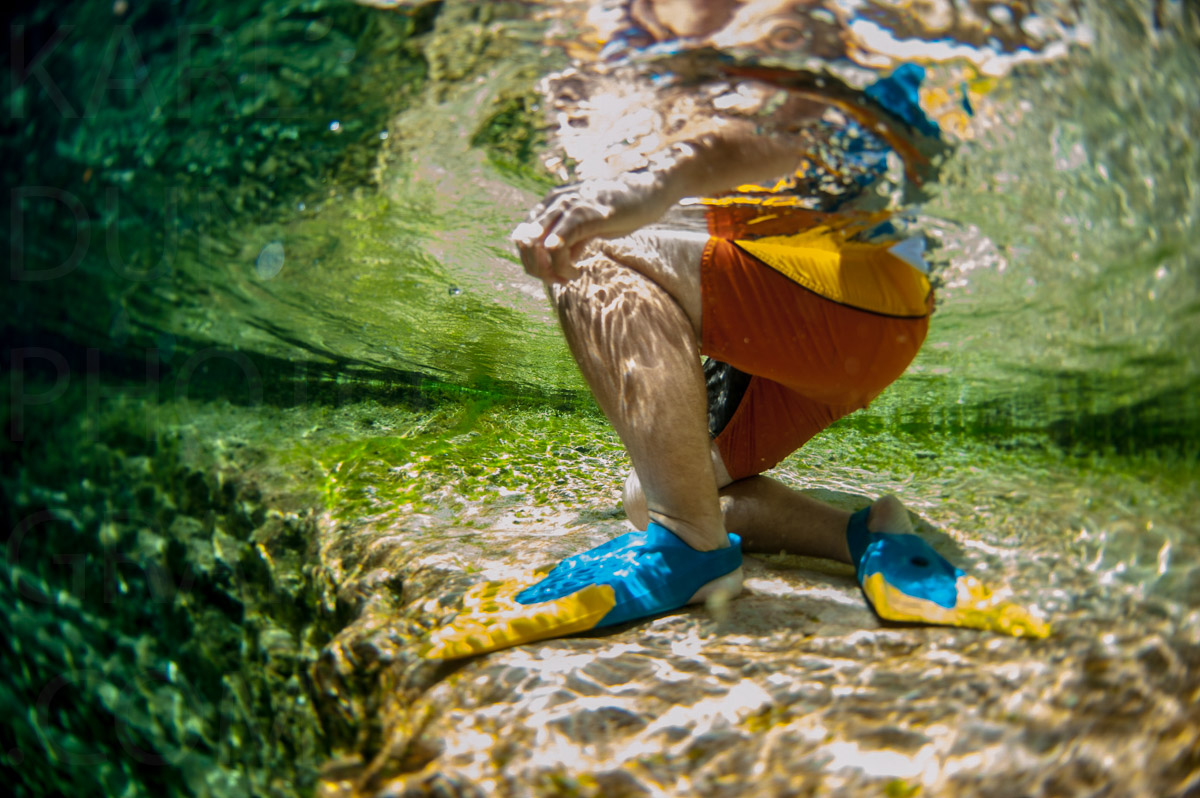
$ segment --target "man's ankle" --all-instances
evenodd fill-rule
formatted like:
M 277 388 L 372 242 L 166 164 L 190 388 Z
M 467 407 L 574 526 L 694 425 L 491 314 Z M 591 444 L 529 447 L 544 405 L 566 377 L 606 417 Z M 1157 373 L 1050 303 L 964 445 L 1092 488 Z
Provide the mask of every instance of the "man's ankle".
M 652 514 L 651 522 L 668 530 L 690 547 L 698 551 L 704 552 L 727 548 L 730 544 L 728 535 L 723 528 L 713 529 L 702 529 L 692 524 L 674 519 L 661 519 Z
M 890 494 L 882 496 L 872 504 L 867 524 L 870 532 L 898 532 L 903 533 L 912 531 L 907 509 L 899 499 Z

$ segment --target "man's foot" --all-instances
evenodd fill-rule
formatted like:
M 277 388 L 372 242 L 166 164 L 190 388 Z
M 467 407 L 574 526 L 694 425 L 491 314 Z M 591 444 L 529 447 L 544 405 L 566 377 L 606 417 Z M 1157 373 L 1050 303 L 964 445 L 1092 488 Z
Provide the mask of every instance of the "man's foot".
M 518 603 L 535 604 L 559 599 L 589 585 L 598 584 L 610 585 L 614 592 L 614 607 L 595 626 L 600 628 L 640 619 L 681 607 L 689 603 L 705 600 L 710 593 L 735 582 L 740 589 L 741 550 L 739 537 L 730 534 L 730 547 L 705 552 L 697 551 L 661 524 L 651 521 L 646 530 L 629 532 L 592 550 L 567 558 L 552 570 L 543 581 L 515 596 Z
M 898 498 L 892 495 L 884 495 L 878 499 L 871 505 L 867 521 L 867 527 L 870 532 L 912 533 L 913 529 L 910 517 L 907 509 Z
M 847 528 L 847 543 L 858 580 L 866 597 L 880 617 L 888 620 L 952 625 L 991 630 L 1013 635 L 1046 637 L 1050 627 L 1036 614 L 1005 600 L 1006 590 L 993 594 L 977 579 L 952 565 L 921 538 L 911 532 L 911 522 L 903 505 L 893 497 L 885 496 L 873 505 L 852 515 Z
M 637 472 L 631 469 L 627 475 L 623 491 L 623 504 L 628 520 L 639 530 L 646 530 L 651 522 L 645 498 Z M 711 598 L 730 599 L 740 594 L 743 587 L 743 570 L 740 565 L 736 570 L 703 586 L 688 600 L 688 604 L 707 602 Z M 719 467 L 718 480 L 720 484 L 722 476 L 727 484 L 728 476 L 722 463 Z M 718 467 L 720 456 L 714 447 L 714 467 Z
M 642 619 L 708 599 L 718 593 L 729 598 L 740 591 L 742 579 L 740 538 L 730 534 L 730 547 L 702 553 L 690 547 L 671 531 L 654 522 L 646 530 L 627 533 L 598 547 L 566 559 L 552 569 L 533 573 L 527 579 L 485 583 L 474 588 L 464 596 L 464 610 L 448 626 L 433 632 L 426 657 L 448 659 L 470 656 L 525 643 Z
M 704 585 L 688 600 L 687 604 L 705 603 L 711 599 L 721 601 L 726 601 L 735 597 L 740 594 L 743 588 L 744 572 L 743 568 L 740 564 L 737 569 Z M 740 541 L 733 543 L 738 538 L 731 534 L 731 544 L 740 546 Z

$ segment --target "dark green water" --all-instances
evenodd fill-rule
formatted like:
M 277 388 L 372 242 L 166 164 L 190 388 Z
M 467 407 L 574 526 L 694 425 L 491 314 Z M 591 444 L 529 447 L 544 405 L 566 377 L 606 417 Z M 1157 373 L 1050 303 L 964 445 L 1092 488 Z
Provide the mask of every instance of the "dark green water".
M 1019 68 L 1001 84 L 920 211 L 943 282 L 929 339 L 912 369 L 876 403 L 785 463 L 781 478 L 840 499 L 895 491 L 952 553 L 1042 607 L 1061 632 L 1043 647 L 943 630 L 880 629 L 846 578 L 767 559 L 754 566 L 730 617 L 695 617 L 547 650 L 584 672 L 531 648 L 442 673 L 415 662 L 411 648 L 480 572 L 501 576 L 531 558 L 556 559 L 619 527 L 623 453 L 592 407 L 536 284 L 523 275 L 506 235 L 552 181 L 538 166 L 535 80 L 567 62 L 560 49 L 541 45 L 554 5 L 431 3 L 401 12 L 343 2 L 275 0 L 254 5 L 211 2 L 26 5 L 9 13 L 14 65 L 5 94 L 3 135 L 10 267 L 5 297 L 4 612 L 1 756 L 17 793 L 256 795 L 265 794 L 726 794 L 847 790 L 861 794 L 1193 795 L 1200 787 L 1200 537 L 1197 458 L 1200 453 L 1200 150 L 1200 34 L 1194 2 L 1086 6 L 1090 42 L 1051 64 Z M 693 694 L 668 691 L 675 674 L 706 674 Z M 680 734 L 647 722 L 649 700 L 662 717 L 678 710 Z

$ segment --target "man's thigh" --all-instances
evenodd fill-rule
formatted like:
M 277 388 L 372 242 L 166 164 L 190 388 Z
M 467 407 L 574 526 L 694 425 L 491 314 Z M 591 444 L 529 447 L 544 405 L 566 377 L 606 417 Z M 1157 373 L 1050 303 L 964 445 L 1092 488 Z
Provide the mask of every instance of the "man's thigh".
M 690 321 L 699 342 L 701 333 L 702 309 L 701 284 L 701 259 L 709 238 L 707 234 L 654 228 L 646 228 L 628 236 L 609 240 L 599 240 L 592 245 L 595 249 L 610 258 L 637 271 L 664 289 L 682 308 Z

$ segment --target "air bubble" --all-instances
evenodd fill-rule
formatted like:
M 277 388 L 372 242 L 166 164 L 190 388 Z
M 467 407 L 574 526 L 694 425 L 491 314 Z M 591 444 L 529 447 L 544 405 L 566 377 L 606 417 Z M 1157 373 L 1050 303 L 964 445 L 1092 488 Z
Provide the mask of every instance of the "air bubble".
M 284 247 L 281 241 L 272 241 L 263 248 L 256 260 L 255 270 L 259 278 L 265 280 L 271 279 L 278 275 L 283 267 L 285 258 Z

